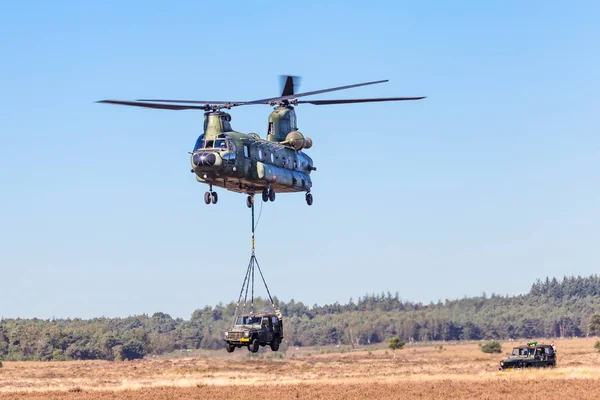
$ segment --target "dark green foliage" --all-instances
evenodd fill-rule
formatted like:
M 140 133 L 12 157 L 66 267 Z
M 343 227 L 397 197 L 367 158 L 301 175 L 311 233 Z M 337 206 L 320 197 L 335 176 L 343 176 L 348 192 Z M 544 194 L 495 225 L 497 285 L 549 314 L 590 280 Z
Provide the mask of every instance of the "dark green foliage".
M 481 351 L 485 353 L 501 353 L 502 351 L 502 346 L 500 342 L 493 340 L 485 343 L 486 344 L 480 345 L 480 347 Z
M 397 336 L 395 336 L 390 339 L 389 346 L 390 349 L 395 350 L 401 349 L 404 347 L 405 343 L 406 342 L 401 341 Z
M 600 313 L 596 313 L 596 314 L 591 315 L 589 320 L 588 327 L 588 331 L 589 335 L 597 336 L 600 335 Z
M 383 343 L 394 337 L 401 341 L 460 340 L 490 340 L 514 338 L 583 336 L 600 334 L 600 277 L 569 277 L 562 280 L 548 279 L 534 283 L 529 294 L 511 297 L 492 295 L 426 304 L 403 301 L 398 294 L 385 293 L 368 295 L 348 303 L 309 307 L 300 302 L 275 300 L 284 316 L 286 342 L 281 345 L 303 346 L 346 345 L 354 347 L 368 344 Z M 193 312 L 189 320 L 175 319 L 164 313 L 123 318 L 67 319 L 42 320 L 38 319 L 0 319 L 0 358 L 7 360 L 60 360 L 83 359 L 130 360 L 153 354 L 160 354 L 176 350 L 205 348 L 214 349 L 224 348 L 223 331 L 230 325 L 235 309 L 235 303 L 201 308 Z M 270 310 L 270 303 L 257 298 L 255 305 L 257 310 Z
M 599 352 L 600 350 L 600 340 L 597 340 L 594 346 L 595 350 L 596 348 Z

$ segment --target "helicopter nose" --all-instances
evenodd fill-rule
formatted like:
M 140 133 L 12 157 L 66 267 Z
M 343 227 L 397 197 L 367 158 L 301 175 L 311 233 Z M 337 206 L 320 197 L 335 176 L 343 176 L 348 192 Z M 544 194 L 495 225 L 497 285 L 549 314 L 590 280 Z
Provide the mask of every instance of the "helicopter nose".
M 211 166 L 215 165 L 216 161 L 216 155 L 213 153 L 202 152 L 200 153 L 195 153 L 193 156 L 193 162 L 195 166 Z

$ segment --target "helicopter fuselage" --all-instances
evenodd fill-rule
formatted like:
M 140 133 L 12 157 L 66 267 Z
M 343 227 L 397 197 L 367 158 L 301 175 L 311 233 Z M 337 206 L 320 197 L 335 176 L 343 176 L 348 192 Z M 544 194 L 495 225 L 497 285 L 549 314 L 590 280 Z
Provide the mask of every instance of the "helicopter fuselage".
M 270 140 L 265 140 L 255 133 L 245 134 L 232 130 L 230 123 L 231 118 L 229 114 L 222 112 L 210 112 L 205 115 L 205 127 L 204 132 L 198 139 L 191 155 L 192 170 L 195 174 L 197 181 L 229 190 L 235 192 L 253 195 L 258 192 L 270 189 L 278 193 L 291 192 L 310 192 L 312 182 L 309 174 L 315 169 L 311 158 L 300 150 L 296 150 L 292 145 L 278 142 L 275 136 Z M 271 121 L 268 126 L 273 126 Z

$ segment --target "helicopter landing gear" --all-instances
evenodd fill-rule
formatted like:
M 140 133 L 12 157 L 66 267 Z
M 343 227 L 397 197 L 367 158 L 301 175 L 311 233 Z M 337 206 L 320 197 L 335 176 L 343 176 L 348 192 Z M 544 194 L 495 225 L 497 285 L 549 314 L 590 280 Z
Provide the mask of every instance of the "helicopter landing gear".
M 248 208 L 252 208 L 254 203 L 254 196 L 249 194 L 246 200 L 246 204 Z
M 276 197 L 276 195 L 273 189 L 269 187 L 262 190 L 262 198 L 263 202 L 267 202 L 269 201 L 274 202 Z
M 313 197 L 311 193 L 309 192 L 307 192 L 305 197 L 307 205 L 311 206 L 313 203 Z
M 218 201 L 218 194 L 212 190 L 212 185 L 210 185 L 210 189 L 204 195 L 204 200 L 207 205 L 213 203 L 211 204 L 216 204 Z
M 211 204 L 216 204 L 218 201 L 218 196 L 217 192 L 211 191 L 207 191 L 204 195 L 204 200 L 207 205 L 213 203 Z
M 270 201 L 273 202 L 275 201 L 276 195 L 273 189 L 271 188 L 269 188 L 268 195 Z

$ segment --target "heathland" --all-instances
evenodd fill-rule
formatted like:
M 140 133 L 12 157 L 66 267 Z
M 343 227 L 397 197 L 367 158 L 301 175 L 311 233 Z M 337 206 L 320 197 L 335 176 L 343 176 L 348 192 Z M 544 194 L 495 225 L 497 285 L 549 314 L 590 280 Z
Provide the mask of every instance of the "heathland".
M 486 354 L 481 352 L 478 342 L 412 343 L 394 353 L 383 345 L 367 345 L 355 350 L 348 346 L 332 346 L 288 349 L 285 358 L 271 358 L 276 354 L 268 350 L 256 356 L 243 349 L 228 355 L 225 351 L 197 350 L 124 362 L 95 360 L 59 362 L 5 362 L 0 371 L 0 398 L 7 400 L 42 399 L 226 399 L 262 396 L 284 400 L 291 399 L 450 399 L 484 398 L 489 399 L 600 399 L 600 354 L 594 347 L 595 338 L 581 339 L 559 339 L 554 342 L 558 353 L 558 366 L 554 369 L 498 371 L 499 362 L 517 342 L 503 342 L 502 354 Z

